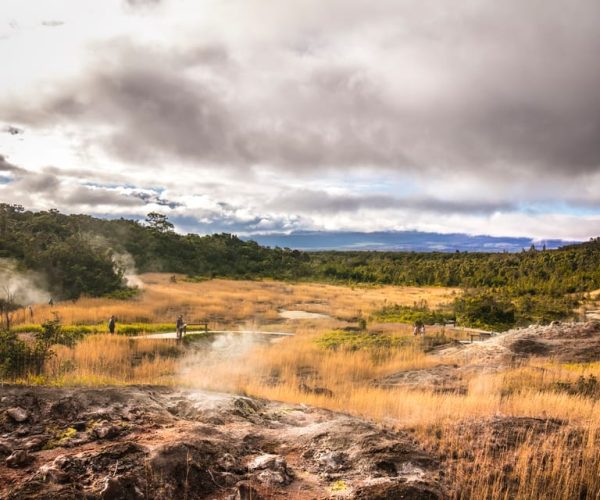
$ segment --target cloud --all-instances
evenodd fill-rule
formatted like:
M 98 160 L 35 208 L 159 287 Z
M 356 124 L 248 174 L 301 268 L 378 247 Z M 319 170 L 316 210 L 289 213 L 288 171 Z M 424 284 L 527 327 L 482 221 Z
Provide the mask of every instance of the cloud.
M 106 148 L 120 158 L 132 162 L 155 162 L 167 156 L 228 162 L 240 156 L 241 145 L 236 144 L 235 123 L 219 94 L 207 84 L 196 82 L 181 73 L 183 69 L 168 53 L 150 51 L 134 46 L 123 40 L 115 40 L 110 45 L 116 56 L 105 59 L 84 81 L 57 91 L 38 107 L 5 107 L 8 116 L 16 117 L 21 123 L 46 126 L 59 120 L 66 124 L 75 123 L 91 129 L 95 138 L 103 141 Z M 211 64 L 226 58 L 226 54 L 212 47 L 190 51 L 182 55 L 187 63 L 202 64 L 204 60 Z M 104 136 L 97 134 L 94 127 L 110 129 Z
M 23 172 L 24 170 L 8 162 L 5 157 L 1 154 L 0 155 L 0 172 L 5 172 L 13 174 Z
M 48 208 L 58 208 L 71 213 L 80 211 L 101 210 L 112 212 L 126 210 L 131 210 L 135 214 L 142 214 L 154 207 L 161 206 L 173 209 L 181 205 L 161 197 L 160 193 L 153 190 L 146 190 L 123 186 L 105 186 L 101 184 L 89 182 L 76 173 L 52 167 L 45 168 L 40 171 L 33 171 L 16 166 L 8 162 L 4 156 L 0 155 L 0 174 L 6 173 L 10 174 L 9 185 L 0 185 L 0 193 L 3 201 L 23 204 L 29 207 Z
M 96 46 L 97 57 L 84 77 L 62 86 L 33 106 L 4 104 L 2 108 L 13 119 L 39 126 L 50 126 L 55 120 L 86 129 L 96 139 L 100 128 L 105 133 L 100 138 L 106 149 L 122 160 L 134 163 L 181 159 L 191 162 L 218 164 L 220 168 L 244 168 L 265 165 L 297 173 L 334 168 L 378 168 L 386 171 L 440 173 L 455 169 L 474 175 L 522 177 L 522 170 L 550 175 L 584 175 L 600 169 L 600 70 L 595 62 L 600 33 L 594 20 L 600 13 L 597 2 L 584 0 L 566 11 L 558 1 L 521 3 L 478 2 L 459 9 L 430 1 L 408 10 L 408 3 L 384 1 L 378 10 L 364 0 L 297 7 L 298 20 L 289 20 L 287 12 L 258 10 L 257 15 L 266 15 L 267 47 L 243 26 L 235 43 L 212 40 L 206 46 L 192 40 L 185 48 L 148 46 L 120 38 Z M 247 13 L 242 2 L 232 2 L 232 13 Z M 290 28 L 290 33 L 282 33 L 277 21 Z
M 52 28 L 63 26 L 65 23 L 64 21 L 56 20 L 46 20 L 41 22 L 42 26 Z
M 158 6 L 163 0 L 124 0 L 125 5 L 131 8 L 146 8 Z
M 359 195 L 350 193 L 340 194 L 334 194 L 323 191 L 302 189 L 291 192 L 282 193 L 270 202 L 267 206 L 278 210 L 307 213 L 321 212 L 326 213 L 356 212 L 363 209 L 376 210 L 401 209 L 432 213 L 475 214 L 483 215 L 501 211 L 511 211 L 517 208 L 512 203 L 473 199 L 469 200 L 448 200 L 430 197 L 409 196 L 402 198 L 377 193 L 365 195 Z
M 137 6 L 154 5 L 158 4 L 163 0 L 125 0 L 125 3 L 131 6 Z
M 86 40 L 88 50 L 68 59 L 62 79 L 46 78 L 23 89 L 16 85 L 0 99 L 0 121 L 28 132 L 18 140 L 2 133 L 0 148 L 37 174 L 10 173 L 11 185 L 26 199 L 38 202 L 24 190 L 39 191 L 42 205 L 53 201 L 68 210 L 92 210 L 95 204 L 107 213 L 141 213 L 150 206 L 165 210 L 182 222 L 180 228 L 230 228 L 238 230 L 358 227 L 381 224 L 402 230 L 410 222 L 424 229 L 446 224 L 448 230 L 480 232 L 494 222 L 507 235 L 526 228 L 552 236 L 552 229 L 564 236 L 574 235 L 573 221 L 580 217 L 583 230 L 595 234 L 600 203 L 600 68 L 596 61 L 600 38 L 600 4 L 593 0 L 582 0 L 566 8 L 561 0 L 497 1 L 487 0 L 450 5 L 436 0 L 379 0 L 376 5 L 365 0 L 308 0 L 291 4 L 261 0 L 208 2 L 200 10 L 192 0 L 174 2 L 115 0 L 107 6 L 107 25 Z M 67 20 L 59 35 L 40 29 L 49 40 L 67 36 L 75 26 L 68 12 L 44 12 L 44 19 L 56 15 Z M 73 155 L 46 160 L 55 150 L 51 137 L 62 137 Z M 143 19 L 126 9 L 122 6 L 143 12 Z M 50 161 L 61 168 L 45 167 Z
M 91 207 L 106 206 L 123 208 L 128 207 L 137 207 L 142 205 L 139 200 L 133 197 L 125 196 L 113 190 L 92 188 L 78 186 L 70 189 L 64 199 L 64 203 L 72 206 L 74 205 L 80 207 L 84 206 Z
M 24 130 L 18 127 L 10 126 L 12 125 L 6 125 L 8 126 L 4 127 L 4 131 L 9 134 L 14 136 L 15 135 L 20 135 L 24 133 Z

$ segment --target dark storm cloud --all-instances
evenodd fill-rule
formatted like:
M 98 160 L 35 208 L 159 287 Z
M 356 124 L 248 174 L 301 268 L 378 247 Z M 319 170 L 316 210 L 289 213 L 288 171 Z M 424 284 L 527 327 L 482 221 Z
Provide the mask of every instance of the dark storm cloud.
M 597 61 L 600 44 L 600 2 L 588 0 L 567 4 L 558 0 L 522 2 L 475 2 L 459 6 L 430 1 L 420 3 L 383 1 L 374 11 L 371 2 L 358 1 L 324 4 L 310 29 L 297 23 L 296 33 L 273 36 L 270 46 L 237 43 L 252 57 L 242 58 L 216 42 L 162 51 L 119 40 L 95 48 L 99 55 L 94 66 L 82 80 L 71 82 L 32 106 L 2 102 L 0 113 L 19 123 L 43 126 L 65 123 L 80 127 L 115 156 L 130 162 L 158 163 L 171 158 L 228 168 L 265 164 L 295 173 L 330 168 L 364 167 L 435 174 L 459 171 L 478 177 L 539 175 L 574 176 L 598 172 L 600 165 L 600 66 Z M 350 62 L 330 47 L 360 37 L 362 47 L 371 57 Z M 271 73 L 269 78 L 248 61 L 258 57 Z M 277 28 L 277 19 L 265 19 L 265 31 Z M 158 2 L 127 1 L 132 6 Z M 269 49 L 277 54 L 268 59 Z

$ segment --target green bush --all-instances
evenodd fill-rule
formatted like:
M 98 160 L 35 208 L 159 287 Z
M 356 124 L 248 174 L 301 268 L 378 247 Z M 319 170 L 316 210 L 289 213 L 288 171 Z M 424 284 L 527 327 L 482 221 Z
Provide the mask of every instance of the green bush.
M 456 299 L 454 303 L 454 309 L 456 316 L 457 323 L 461 325 L 472 327 L 489 329 L 497 331 L 501 331 L 512 327 L 515 323 L 515 306 L 508 298 L 500 294 L 489 291 L 468 291 L 462 296 Z
M 453 312 L 449 310 L 434 310 L 430 309 L 424 300 L 411 306 L 405 306 L 397 304 L 386 306 L 372 315 L 373 319 L 383 322 L 392 322 L 412 324 L 418 323 L 428 325 L 439 324 L 443 324 L 449 321 L 454 321 L 455 317 Z
M 34 340 L 29 342 L 20 339 L 15 331 L 0 331 L 0 378 L 5 379 L 14 379 L 28 374 L 39 375 L 42 371 L 45 361 L 53 355 L 52 346 L 59 344 L 72 347 L 80 337 L 80 333 L 63 329 L 57 319 L 53 319 L 42 324 L 39 330 L 33 333 Z
M 363 331 L 343 330 L 336 330 L 325 334 L 318 338 L 316 342 L 321 347 L 334 350 L 339 349 L 357 350 L 362 349 L 387 349 L 410 344 L 412 341 L 412 337 L 405 336 L 401 337 L 387 335 L 380 333 L 371 333 Z
M 17 334 L 13 331 L 0 330 L 0 379 L 10 379 L 15 378 L 22 374 L 24 368 L 30 355 L 30 350 L 28 344 L 18 338 Z
M 138 287 L 133 287 L 129 288 L 122 288 L 111 292 L 104 295 L 105 298 L 113 299 L 118 300 L 130 300 L 135 298 L 140 295 L 141 291 Z

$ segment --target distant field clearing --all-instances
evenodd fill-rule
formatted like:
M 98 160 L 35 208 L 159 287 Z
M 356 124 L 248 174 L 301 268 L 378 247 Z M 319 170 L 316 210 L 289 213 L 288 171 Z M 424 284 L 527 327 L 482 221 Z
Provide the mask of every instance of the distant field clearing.
M 272 281 L 244 281 L 217 279 L 198 282 L 187 281 L 184 276 L 176 276 L 164 273 L 149 273 L 138 276 L 144 286 L 137 299 L 121 300 L 98 298 L 83 298 L 77 301 L 57 302 L 53 306 L 39 305 L 33 307 L 33 322 L 24 309 L 17 314 L 16 324 L 34 322 L 38 323 L 52 316 L 53 311 L 57 312 L 64 324 L 95 324 L 105 322 L 113 313 L 120 322 L 141 322 L 156 323 L 173 322 L 180 313 L 190 322 L 205 319 L 218 325 L 250 321 L 263 323 L 291 319 L 317 319 L 312 314 L 326 315 L 343 321 L 352 320 L 362 315 L 367 315 L 385 305 L 394 304 L 409 305 L 425 299 L 432 308 L 450 302 L 459 293 L 458 289 L 435 287 L 361 286 L 345 286 L 315 283 L 300 284 Z M 307 318 L 309 312 L 313 317 Z M 281 315 L 280 311 L 288 314 Z

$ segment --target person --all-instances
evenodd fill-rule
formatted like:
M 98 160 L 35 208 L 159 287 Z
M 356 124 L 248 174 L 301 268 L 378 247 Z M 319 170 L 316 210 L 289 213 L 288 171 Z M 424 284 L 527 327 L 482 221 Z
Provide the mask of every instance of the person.
M 53 298 L 51 297 L 48 303 L 50 306 L 53 306 L 54 304 Z
M 29 305 L 28 308 L 30 319 L 32 322 L 34 318 L 34 313 L 32 305 Z
M 419 320 L 416 320 L 414 324 L 413 331 L 413 335 L 415 336 L 424 334 L 424 325 L 423 321 Z
M 177 318 L 176 325 L 176 331 L 177 339 L 181 339 L 185 334 L 187 325 L 184 323 L 183 316 L 181 315 Z
M 114 315 L 112 315 L 109 320 L 108 325 L 109 330 L 110 334 L 114 334 L 115 333 L 116 319 Z

